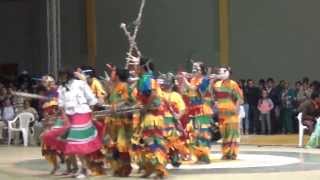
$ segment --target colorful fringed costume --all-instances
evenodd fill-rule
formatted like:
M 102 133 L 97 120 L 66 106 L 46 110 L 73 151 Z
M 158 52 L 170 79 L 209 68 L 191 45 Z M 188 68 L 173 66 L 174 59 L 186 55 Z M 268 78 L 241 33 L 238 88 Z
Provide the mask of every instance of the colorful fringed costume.
M 45 95 L 50 100 L 45 100 L 42 105 L 44 118 L 43 124 L 44 130 L 42 134 L 41 135 L 42 143 L 41 148 L 42 146 L 42 155 L 54 166 L 57 166 L 53 168 L 58 168 L 58 156 L 62 157 L 63 146 L 63 142 L 59 140 L 59 137 L 64 134 L 67 129 L 67 124 L 62 119 L 58 112 L 58 102 L 57 100 L 58 96 L 57 89 L 53 88 L 52 88 L 46 92 Z M 51 172 L 54 173 L 56 169 L 55 169 Z
M 211 145 L 211 141 L 210 143 L 211 137 L 210 128 L 213 122 L 212 115 L 213 117 L 213 112 L 210 103 L 210 96 L 209 85 L 209 81 L 207 77 L 203 76 L 201 77 L 193 77 L 190 81 L 190 86 L 187 90 L 189 98 L 189 102 L 190 104 L 188 108 L 189 117 L 191 118 L 187 126 L 187 130 L 189 133 L 189 141 L 188 143 L 191 149 L 193 154 L 196 156 L 198 161 L 208 163 L 210 162 L 209 156 Z
M 166 143 L 164 137 L 163 131 L 165 126 L 163 116 L 163 110 L 161 106 L 160 94 L 161 90 L 159 86 L 153 77 L 152 73 L 145 73 L 139 78 L 138 85 L 138 99 L 141 104 L 145 106 L 145 111 L 141 116 L 141 139 L 143 146 L 142 158 L 143 162 L 143 167 L 142 167 L 145 171 L 144 177 L 147 177 L 154 173 L 159 177 L 167 176 L 166 163 L 167 165 L 167 154 Z
M 130 174 L 132 169 L 131 164 L 131 160 L 129 152 L 130 148 L 130 143 L 132 131 L 132 124 L 129 118 L 129 114 L 116 114 L 108 118 L 107 123 L 107 134 L 105 137 L 105 143 L 107 146 L 107 158 L 110 162 L 113 173 L 116 176 L 126 177 Z M 121 82 L 117 82 L 112 90 L 108 99 L 108 104 L 111 104 L 115 109 L 119 105 L 123 103 L 128 103 L 129 97 L 128 87 L 127 83 Z
M 169 151 L 169 157 L 172 165 L 177 166 L 181 165 L 180 159 L 180 155 L 185 156 L 189 155 L 189 150 L 186 145 L 183 138 L 185 138 L 184 128 L 183 127 L 179 121 L 179 119 L 176 119 L 175 115 L 183 113 L 185 111 L 186 107 L 181 95 L 176 92 L 162 92 L 163 105 L 164 109 L 164 118 L 165 124 L 164 135 L 167 141 L 167 147 Z
M 217 102 L 217 106 L 219 113 L 219 120 L 220 130 L 223 140 L 222 145 L 222 149 L 223 159 L 236 159 L 239 151 L 240 133 L 240 119 L 238 113 L 237 103 L 243 101 L 243 95 L 242 91 L 236 82 L 228 79 L 229 80 L 221 80 L 217 81 L 213 84 L 215 93 L 215 97 Z
M 134 112 L 131 114 L 132 130 L 130 155 L 134 163 L 136 163 L 139 167 L 140 171 L 141 170 L 143 166 L 143 162 L 142 157 L 143 146 L 141 138 L 141 123 L 140 112 L 136 111 L 138 112 Z M 136 84 L 132 84 L 132 85 L 129 89 L 129 98 L 131 103 L 136 104 L 138 103 L 138 90 L 136 86 Z

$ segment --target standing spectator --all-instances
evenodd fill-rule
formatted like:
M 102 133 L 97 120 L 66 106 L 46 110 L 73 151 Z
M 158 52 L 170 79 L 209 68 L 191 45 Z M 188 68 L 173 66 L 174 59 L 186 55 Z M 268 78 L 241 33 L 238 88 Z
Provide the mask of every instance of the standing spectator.
M 260 90 L 267 88 L 266 87 L 266 81 L 264 79 L 260 79 L 259 82 L 259 86 Z
M 260 96 L 260 89 L 254 85 L 254 81 L 252 79 L 248 79 L 247 82 L 246 96 L 249 107 L 249 124 L 250 126 L 249 131 L 254 134 L 258 132 L 259 125 L 258 120 L 259 113 L 257 107 Z
M 242 130 L 243 134 L 249 134 L 249 126 L 250 128 L 249 122 L 250 124 L 249 119 L 249 105 L 247 99 L 247 85 L 245 80 L 240 80 L 240 83 L 239 84 L 241 89 L 242 89 L 244 96 L 244 100 L 242 105 L 244 109 L 245 113 L 245 118 L 242 119 Z
M 271 121 L 273 133 L 277 133 L 280 132 L 281 128 L 280 127 L 280 115 L 281 99 L 281 95 L 283 87 L 283 81 L 280 82 L 279 85 L 275 86 L 275 82 L 274 79 L 270 78 L 267 81 L 267 89 L 269 96 L 274 104 L 274 107 L 271 112 Z
M 266 89 L 262 90 L 262 95 L 261 99 L 260 99 L 258 104 L 258 108 L 260 112 L 259 121 L 260 119 L 261 127 L 261 134 L 271 134 L 271 119 L 270 114 L 271 116 L 271 110 L 273 109 L 274 105 L 272 101 L 268 96 L 268 93 Z
M 284 81 L 284 87 L 281 96 L 281 108 L 280 117 L 282 125 L 282 133 L 293 133 L 293 108 L 294 108 L 293 104 L 296 97 L 295 96 L 294 90 L 289 88 L 289 83 L 286 81 Z

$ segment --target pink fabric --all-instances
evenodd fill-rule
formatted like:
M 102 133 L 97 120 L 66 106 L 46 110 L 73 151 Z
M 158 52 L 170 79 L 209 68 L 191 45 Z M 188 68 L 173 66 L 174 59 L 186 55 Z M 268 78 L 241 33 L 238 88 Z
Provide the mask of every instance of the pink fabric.
M 100 139 L 98 135 L 95 139 L 85 144 L 70 144 L 66 143 L 64 147 L 65 148 L 64 153 L 64 154 L 69 155 L 87 155 L 92 153 L 98 150 L 102 147 L 102 144 Z
M 98 133 L 96 137 L 94 139 L 84 143 L 78 143 L 80 144 L 75 143 L 72 141 L 65 140 L 64 149 L 64 154 L 69 155 L 87 155 L 92 153 L 102 148 L 102 141 L 101 132 L 98 131 L 102 129 L 97 123 L 93 123 L 94 125 L 97 129 Z M 69 116 L 70 126 L 75 125 L 80 125 L 89 123 L 92 119 L 91 113 L 87 113 L 83 114 L 74 114 L 76 115 Z
M 65 145 L 64 141 L 59 138 L 61 136 L 67 131 L 69 126 L 67 125 L 62 126 L 64 127 L 53 129 L 43 133 L 42 138 L 44 144 L 51 150 L 55 150 L 61 152 L 64 150 L 64 145 Z
M 71 125 L 77 125 L 86 124 L 92 120 L 92 118 L 91 113 L 86 113 L 84 114 L 75 114 L 71 116 L 68 116 L 69 120 Z
M 258 108 L 261 113 L 268 113 L 272 110 L 273 106 L 273 104 L 271 100 L 269 99 L 263 99 L 262 102 L 259 103 Z

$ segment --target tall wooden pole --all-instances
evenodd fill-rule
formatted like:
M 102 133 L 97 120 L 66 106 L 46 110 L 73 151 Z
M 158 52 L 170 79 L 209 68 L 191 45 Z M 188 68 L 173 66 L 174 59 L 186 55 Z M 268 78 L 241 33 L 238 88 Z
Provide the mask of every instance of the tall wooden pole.
M 93 67 L 95 68 L 96 66 L 96 55 L 97 57 L 96 44 L 96 0 L 85 0 L 85 6 L 86 32 L 88 56 L 88 64 Z
M 230 33 L 229 8 L 230 8 L 229 4 L 229 0 L 219 0 L 219 7 L 218 12 L 219 10 L 219 56 L 220 64 L 223 65 L 229 65 L 230 51 Z

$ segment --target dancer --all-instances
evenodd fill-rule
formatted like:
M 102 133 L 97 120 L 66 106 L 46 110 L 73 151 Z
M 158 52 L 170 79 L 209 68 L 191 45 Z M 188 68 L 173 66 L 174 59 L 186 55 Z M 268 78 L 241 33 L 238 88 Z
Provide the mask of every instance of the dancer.
M 59 156 L 64 161 L 62 151 L 63 149 L 62 142 L 58 140 L 58 136 L 63 134 L 66 130 L 66 125 L 62 119 L 58 111 L 58 100 L 57 102 L 58 96 L 57 87 L 54 79 L 50 76 L 43 76 L 41 81 L 43 86 L 46 88 L 45 97 L 49 99 L 42 101 L 43 117 L 44 115 L 43 124 L 44 131 L 41 135 L 42 143 L 42 154 L 49 162 L 49 163 L 53 165 L 53 168 L 50 174 L 55 174 L 59 168 Z
M 125 114 L 114 114 L 109 117 L 107 121 L 107 134 L 105 138 L 108 141 L 104 143 L 108 146 L 107 150 L 109 155 L 107 156 L 111 163 L 111 167 L 114 176 L 124 177 L 128 177 L 130 174 L 132 169 L 131 164 L 131 160 L 129 152 L 130 148 L 130 142 L 131 138 L 132 126 L 128 114 L 124 113 Z M 121 108 L 121 106 L 129 104 L 129 96 L 127 80 L 128 80 L 129 74 L 128 70 L 116 68 L 115 76 L 111 78 L 113 87 L 109 97 L 107 103 L 111 105 L 114 110 Z
M 141 116 L 142 121 L 141 124 L 141 140 L 143 145 L 142 160 L 143 169 L 145 172 L 142 177 L 148 177 L 154 173 L 156 173 L 157 178 L 162 178 L 168 175 L 166 168 L 167 158 L 167 154 L 166 143 L 164 137 L 163 131 L 164 125 L 163 114 L 163 110 L 161 109 L 160 90 L 159 86 L 153 76 L 154 67 L 150 60 L 143 57 L 140 61 L 138 87 L 138 100 L 144 107 Z
M 243 95 L 242 91 L 236 82 L 230 79 L 230 72 L 231 74 L 230 68 L 226 67 L 218 68 L 217 74 L 219 75 L 219 79 L 213 83 L 214 92 L 218 110 L 219 116 L 218 115 L 219 121 L 220 131 L 222 135 L 222 160 L 233 160 L 237 159 L 237 156 L 239 152 L 240 132 L 240 119 L 238 114 L 239 112 L 240 105 L 243 101 Z
M 180 121 L 181 116 L 184 114 L 186 107 L 181 95 L 173 90 L 174 86 L 174 75 L 170 73 L 161 75 L 158 79 L 158 82 L 160 85 L 162 91 L 161 96 L 163 102 L 165 126 L 164 135 L 167 141 L 167 147 L 169 151 L 169 158 L 173 166 L 178 167 L 181 165 L 180 157 L 182 156 L 184 157 L 189 155 L 190 153 L 184 141 L 186 134 L 184 129 Z
M 86 160 L 86 156 L 100 149 L 102 145 L 100 138 L 99 138 L 97 130 L 92 121 L 91 108 L 92 107 L 97 104 L 97 100 L 87 83 L 83 82 L 85 81 L 75 79 L 73 71 L 62 71 L 58 73 L 61 84 L 58 90 L 59 95 L 58 100 L 59 106 L 64 114 L 68 117 L 70 125 L 65 138 L 64 151 L 65 155 L 73 155 L 76 157 L 79 168 L 78 172 L 75 175 L 75 177 L 80 178 L 86 177 L 89 173 L 87 167 Z
M 93 93 L 96 97 L 97 98 L 99 103 L 104 104 L 105 99 L 106 95 L 106 93 L 102 85 L 98 79 L 96 77 L 95 69 L 92 69 L 94 68 L 87 66 L 85 66 L 81 68 L 82 74 L 86 75 L 85 76 L 85 79 L 90 87 Z
M 211 141 L 211 134 L 209 129 L 213 122 L 212 115 L 213 117 L 213 112 L 211 108 L 212 106 L 207 102 L 205 100 L 208 95 L 206 94 L 210 93 L 209 88 L 209 80 L 206 74 L 206 69 L 204 63 L 200 62 L 193 62 L 192 76 L 189 82 L 187 78 L 185 78 L 185 84 L 187 89 L 188 97 L 190 102 L 188 110 L 189 116 L 191 119 L 187 126 L 187 130 L 189 133 L 189 145 L 193 154 L 195 155 L 199 163 L 210 163 L 209 155 L 211 146 L 210 139 Z

